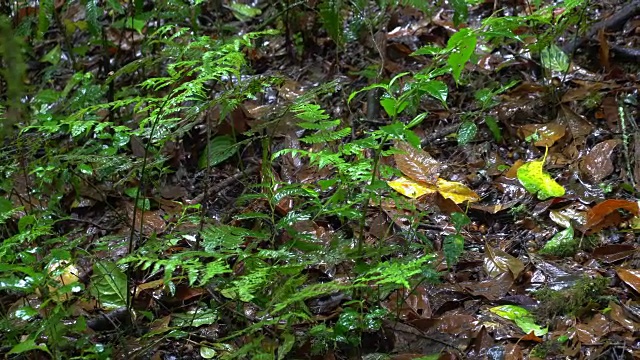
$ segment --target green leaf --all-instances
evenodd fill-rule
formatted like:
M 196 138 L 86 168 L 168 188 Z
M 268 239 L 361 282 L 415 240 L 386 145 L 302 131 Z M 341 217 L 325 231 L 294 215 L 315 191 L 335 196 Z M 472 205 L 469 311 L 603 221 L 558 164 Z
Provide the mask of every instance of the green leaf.
M 319 13 L 324 27 L 331 38 L 340 47 L 344 42 L 344 28 L 342 22 L 342 18 L 340 14 L 340 10 L 341 0 L 324 0 L 319 6 Z
M 444 253 L 447 264 L 447 266 L 451 267 L 457 263 L 459 258 L 464 251 L 464 237 L 459 234 L 451 234 L 446 236 L 444 241 L 443 248 Z
M 179 313 L 173 314 L 171 322 L 173 326 L 180 327 L 199 327 L 205 325 L 210 325 L 215 323 L 219 318 L 217 313 L 215 310 L 204 308 L 197 308 L 199 309 L 190 310 L 185 313 Z
M 541 62 L 543 67 L 550 70 L 555 71 L 564 72 L 568 71 L 570 63 L 568 56 L 557 45 L 553 44 L 542 50 L 541 55 Z
M 209 165 L 214 166 L 230 158 L 236 152 L 237 146 L 232 137 L 225 135 L 214 137 L 206 148 L 199 160 L 199 166 L 201 170 L 207 167 L 207 159 L 206 154 L 209 154 Z
M 47 344 L 36 344 L 35 339 L 38 335 L 31 335 L 26 340 L 15 345 L 6 355 L 16 354 L 20 354 L 26 352 L 35 350 L 39 350 L 48 353 L 50 356 L 51 354 L 46 345 Z
M 456 28 L 460 24 L 466 22 L 468 17 L 468 13 L 467 0 L 451 0 L 451 4 L 454 10 L 454 14 L 453 21 Z
M 262 13 L 260 9 L 255 7 L 250 6 L 242 3 L 232 2 L 229 6 L 233 14 L 238 20 L 243 21 L 248 21 Z
M 486 123 L 494 138 L 499 143 L 502 139 L 501 129 L 500 128 L 495 117 L 491 116 L 487 116 L 485 119 L 485 123 Z
M 572 227 L 568 227 L 568 228 L 555 234 L 544 246 L 539 253 L 542 254 L 549 254 L 561 256 L 563 255 L 572 253 L 575 249 L 577 245 L 577 242 L 574 238 L 574 230 Z
M 447 60 L 448 65 L 451 66 L 452 74 L 457 84 L 460 82 L 460 76 L 464 66 L 474 52 L 477 41 L 476 35 L 468 28 L 464 28 L 452 36 L 447 43 L 447 47 L 451 52 Z
M 447 107 L 446 101 L 448 94 L 448 89 L 447 85 L 443 82 L 438 80 L 430 80 L 420 84 L 420 89 L 425 92 L 429 95 L 438 100 L 443 104 L 443 106 Z
M 524 186 L 526 190 L 533 194 L 537 194 L 538 199 L 543 200 L 553 197 L 562 197 L 565 193 L 565 189 L 560 185 L 547 173 L 543 171 L 543 161 L 538 160 L 526 163 L 519 168 L 518 167 L 517 176 L 519 181 Z
M 52 65 L 56 65 L 58 64 L 60 60 L 62 55 L 62 51 L 60 45 L 57 45 L 52 49 L 40 59 L 43 62 L 48 62 L 52 64 Z
M 504 305 L 491 308 L 489 310 L 501 317 L 514 321 L 519 328 L 528 335 L 533 331 L 534 335 L 539 336 L 545 335 L 548 331 L 547 327 L 543 328 L 535 323 L 534 317 L 524 308 L 514 305 Z
M 477 126 L 474 122 L 468 121 L 464 121 L 461 125 L 458 131 L 458 145 L 464 145 L 470 142 L 476 136 L 477 130 Z
M 451 214 L 451 220 L 457 232 L 460 232 L 464 226 L 468 225 L 472 222 L 471 221 L 467 215 L 463 213 L 457 212 L 455 212 Z
M 115 263 L 107 261 L 97 261 L 93 267 L 93 275 L 90 290 L 92 295 L 100 302 L 103 307 L 110 309 L 114 309 L 127 305 L 127 277 L 118 267 Z

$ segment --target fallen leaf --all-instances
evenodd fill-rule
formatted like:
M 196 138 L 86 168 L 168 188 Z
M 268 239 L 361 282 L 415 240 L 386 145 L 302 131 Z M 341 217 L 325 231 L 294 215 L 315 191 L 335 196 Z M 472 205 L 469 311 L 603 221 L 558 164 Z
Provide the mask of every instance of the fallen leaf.
M 395 180 L 386 182 L 389 186 L 401 194 L 408 197 L 415 199 L 424 195 L 436 192 L 435 186 L 420 182 L 415 181 L 406 177 L 402 177 Z
M 618 139 L 613 139 L 604 141 L 595 145 L 587 155 L 583 157 L 582 161 L 580 163 L 580 170 L 585 177 L 589 179 L 593 183 L 599 183 L 613 172 L 614 168 L 611 158 L 614 149 L 622 142 Z
M 616 270 L 618 277 L 638 293 L 640 293 L 640 270 L 634 269 L 628 269 L 620 268 Z
M 410 143 L 400 141 L 396 143 L 395 147 L 404 153 L 398 154 L 394 154 L 394 159 L 399 170 L 406 176 L 416 181 L 420 181 L 428 184 L 432 184 L 436 183 L 441 167 L 440 163 L 424 150 L 416 148 L 409 144 Z
M 437 180 L 437 189 L 440 194 L 445 198 L 451 199 L 453 201 L 457 204 L 467 201 L 472 202 L 476 202 L 480 200 L 480 197 L 473 191 L 467 187 L 462 183 L 449 181 L 439 178 Z
M 538 134 L 537 139 L 532 143 L 536 146 L 550 147 L 558 140 L 565 136 L 566 132 L 566 126 L 562 124 L 552 122 L 545 124 L 529 124 L 521 126 L 518 131 L 521 137 L 524 139 L 534 134 Z
M 565 189 L 560 185 L 547 173 L 543 171 L 543 166 L 544 162 L 541 160 L 524 163 L 517 171 L 517 177 L 521 184 L 531 193 L 537 195 L 538 199 L 543 200 L 553 197 L 562 197 L 565 193 Z
M 640 210 L 637 202 L 620 199 L 608 199 L 596 205 L 587 212 L 587 221 L 585 225 L 585 229 L 590 229 L 603 222 L 610 214 L 614 214 L 618 210 L 623 209 L 638 217 Z

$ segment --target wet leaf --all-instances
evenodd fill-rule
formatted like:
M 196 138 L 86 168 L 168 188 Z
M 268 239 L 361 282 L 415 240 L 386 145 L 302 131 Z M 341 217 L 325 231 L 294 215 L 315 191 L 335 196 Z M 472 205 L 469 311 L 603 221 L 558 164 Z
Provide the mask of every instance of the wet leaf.
M 90 289 L 91 293 L 105 309 L 115 309 L 127 305 L 127 277 L 118 267 L 115 263 L 106 261 L 97 261 L 93 267 L 93 274 Z
M 584 228 L 591 229 L 604 221 L 606 217 L 618 210 L 624 209 L 625 210 L 636 216 L 639 214 L 639 208 L 637 202 L 619 199 L 608 199 L 596 205 L 587 212 L 587 221 Z
M 553 123 L 541 124 L 530 124 L 524 125 L 519 129 L 519 133 L 522 138 L 525 139 L 537 133 L 537 139 L 532 143 L 536 146 L 550 147 L 557 141 L 566 135 L 566 126 L 564 125 L 552 122 Z
M 418 182 L 405 177 L 402 177 L 395 180 L 386 182 L 389 186 L 398 192 L 403 195 L 414 199 L 422 196 L 426 194 L 434 193 L 436 190 L 434 186 L 426 184 L 422 182 Z
M 477 39 L 476 35 L 468 28 L 462 28 L 448 40 L 447 49 L 452 50 L 447 60 L 447 64 L 451 67 L 453 76 L 456 82 L 459 83 L 462 70 L 467 61 L 468 61 L 475 50 Z
M 453 200 L 457 205 L 466 201 L 472 202 L 476 202 L 480 200 L 480 197 L 472 190 L 467 187 L 462 183 L 449 181 L 439 178 L 437 181 L 437 191 L 445 198 Z
M 420 86 L 420 90 L 425 91 L 429 95 L 440 101 L 446 108 L 446 102 L 448 94 L 448 89 L 447 85 L 443 82 L 438 80 L 428 80 L 430 81 L 421 82 L 419 86 Z
M 19 354 L 30 351 L 37 350 L 45 352 L 51 355 L 50 351 L 49 351 L 47 346 L 43 343 L 39 344 L 36 344 L 35 339 L 39 336 L 35 334 L 30 336 L 25 340 L 19 343 L 12 347 L 6 355 Z
M 621 142 L 620 140 L 616 139 L 607 140 L 595 145 L 587 155 L 583 157 L 582 161 L 580 163 L 580 169 L 583 175 L 593 183 L 599 183 L 613 172 L 614 168 L 611 157 L 614 150 Z
M 484 269 L 490 277 L 494 278 L 505 272 L 510 271 L 514 279 L 517 279 L 518 277 L 524 269 L 524 265 L 522 261 L 497 248 L 493 248 L 487 243 L 485 243 L 485 250 L 486 252 L 484 260 Z
M 501 317 L 514 321 L 519 328 L 526 334 L 530 334 L 532 332 L 537 336 L 543 336 L 548 332 L 548 328 L 543 328 L 535 323 L 535 318 L 524 308 L 514 305 L 504 305 L 491 308 L 489 310 Z
M 443 248 L 444 253 L 447 264 L 447 266 L 451 267 L 455 265 L 460 257 L 464 251 L 464 237 L 459 234 L 452 234 L 446 236 L 444 241 Z
M 636 269 L 632 269 L 618 268 L 616 271 L 619 278 L 638 293 L 640 293 L 640 270 Z
M 424 150 L 416 148 L 406 142 L 400 141 L 396 143 L 395 147 L 404 153 L 398 154 L 394 154 L 396 165 L 401 172 L 406 176 L 416 181 L 420 181 L 429 184 L 435 184 L 441 169 L 440 163 L 433 158 Z
M 517 171 L 517 177 L 521 184 L 531 193 L 537 195 L 538 199 L 543 200 L 553 197 L 562 197 L 565 193 L 565 189 L 560 185 L 547 173 L 543 169 L 544 161 L 534 161 L 523 164 Z
M 576 249 L 577 243 L 574 237 L 574 231 L 572 227 L 568 227 L 568 228 L 555 234 L 544 246 L 540 251 L 540 254 L 551 254 L 558 255 L 572 251 Z
M 563 51 L 563 50 L 556 45 L 552 44 L 541 51 L 541 60 L 543 67 L 553 71 L 561 72 L 565 72 L 569 70 L 570 61 L 567 55 Z
M 470 121 L 464 121 L 461 125 L 458 131 L 458 145 L 464 145 L 468 143 L 474 139 L 476 135 L 477 131 L 477 126 L 474 122 Z

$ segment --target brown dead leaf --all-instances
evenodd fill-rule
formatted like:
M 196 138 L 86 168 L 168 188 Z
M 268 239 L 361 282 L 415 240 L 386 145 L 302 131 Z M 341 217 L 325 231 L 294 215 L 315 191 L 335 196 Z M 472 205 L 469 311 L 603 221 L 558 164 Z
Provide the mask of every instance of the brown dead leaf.
M 411 179 L 429 184 L 435 184 L 441 169 L 441 164 L 425 151 L 414 147 L 408 143 L 400 141 L 396 143 L 395 147 L 404 153 L 400 154 L 394 154 L 396 165 L 401 172 Z
M 521 126 L 518 131 L 522 139 L 524 139 L 536 133 L 538 134 L 538 139 L 532 143 L 537 146 L 551 147 L 554 143 L 566 135 L 566 126 L 555 122 L 544 124 L 529 124 Z
M 640 270 L 636 269 L 632 269 L 618 268 L 616 271 L 619 278 L 638 293 L 640 293 Z
M 587 221 L 585 225 L 585 229 L 593 229 L 595 226 L 600 225 L 605 222 L 610 215 L 618 215 L 617 210 L 623 209 L 631 213 L 637 217 L 640 211 L 637 202 L 619 199 L 608 199 L 596 205 L 587 212 Z M 607 226 L 612 225 L 610 220 L 605 223 Z
M 591 183 L 599 183 L 613 172 L 614 168 L 611 158 L 614 149 L 622 142 L 618 139 L 613 139 L 604 141 L 595 145 L 587 155 L 583 157 L 582 161 L 580 163 L 580 169 L 583 175 L 589 179 Z
M 497 248 L 492 248 L 489 244 L 485 242 L 485 250 L 486 252 L 483 265 L 486 272 L 490 277 L 496 277 L 505 272 L 510 271 L 514 279 L 517 279 L 524 269 L 524 265 L 522 261 Z

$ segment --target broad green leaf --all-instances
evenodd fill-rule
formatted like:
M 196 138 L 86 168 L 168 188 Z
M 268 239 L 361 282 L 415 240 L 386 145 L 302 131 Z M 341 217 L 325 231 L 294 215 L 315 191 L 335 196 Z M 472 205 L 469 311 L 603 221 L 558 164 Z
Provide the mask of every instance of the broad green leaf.
M 93 274 L 90 289 L 91 293 L 100 303 L 104 308 L 113 309 L 127 305 L 127 277 L 118 267 L 115 263 L 107 261 L 97 261 L 93 267 Z
M 184 313 L 177 313 L 172 315 L 171 325 L 178 327 L 199 327 L 205 325 L 210 325 L 215 323 L 219 319 L 218 314 L 215 310 L 211 309 L 203 308 L 199 308 L 192 310 L 190 310 Z
M 443 82 L 438 80 L 429 80 L 419 85 L 421 91 L 425 91 L 429 95 L 438 100 L 443 104 L 443 106 L 447 107 L 446 101 L 448 94 L 448 89 L 447 85 Z
M 39 344 L 35 344 L 35 339 L 38 335 L 32 335 L 25 340 L 19 343 L 12 347 L 6 355 L 16 354 L 20 354 L 26 352 L 35 350 L 39 350 L 47 353 L 51 355 L 45 343 Z
M 537 336 L 544 336 L 548 331 L 547 327 L 543 328 L 535 323 L 534 317 L 524 308 L 514 305 L 503 305 L 498 307 L 490 308 L 489 310 L 501 317 L 514 321 L 519 328 L 527 334 L 533 333 Z
M 241 21 L 248 21 L 262 13 L 260 9 L 255 7 L 240 3 L 236 2 L 232 2 L 229 7 L 236 18 Z
M 237 148 L 235 143 L 232 137 L 224 135 L 218 136 L 212 139 L 206 148 L 199 160 L 199 166 L 201 170 L 207 167 L 207 161 L 206 154 L 209 154 L 209 165 L 214 166 L 226 160 L 231 157 L 235 153 Z
M 475 138 L 477 131 L 477 126 L 474 122 L 470 121 L 464 121 L 458 130 L 458 145 L 464 145 L 468 143 Z
M 565 189 L 559 184 L 547 173 L 543 171 L 543 159 L 526 163 L 517 169 L 517 176 L 520 183 L 524 186 L 526 190 L 533 194 L 537 194 L 538 199 L 543 200 L 553 197 L 562 197 L 565 193 Z
M 552 254 L 556 255 L 565 254 L 574 250 L 578 242 L 574 238 L 574 230 L 572 227 L 568 227 L 568 228 L 555 234 L 544 246 L 540 251 L 540 254 Z
M 563 50 L 556 45 L 552 44 L 541 51 L 541 60 L 542 66 L 549 70 L 561 72 L 565 72 L 569 70 L 570 61 L 567 55 L 563 51 Z
M 451 66 L 452 74 L 457 84 L 460 82 L 460 76 L 464 66 L 474 52 L 477 41 L 476 35 L 468 28 L 464 28 L 452 36 L 447 43 L 447 47 L 451 52 L 447 60 L 448 65 Z

